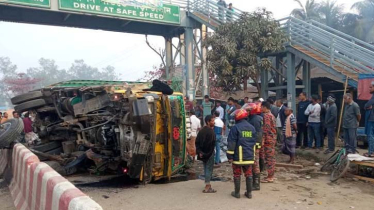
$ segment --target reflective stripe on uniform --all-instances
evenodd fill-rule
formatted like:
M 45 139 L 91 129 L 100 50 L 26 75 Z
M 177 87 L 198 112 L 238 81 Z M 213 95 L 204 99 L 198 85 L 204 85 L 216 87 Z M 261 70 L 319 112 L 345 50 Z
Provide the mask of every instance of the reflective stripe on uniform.
M 233 164 L 240 165 L 245 165 L 254 164 L 254 161 L 233 161 Z
M 232 155 L 234 155 L 234 151 L 228 151 L 225 153 Z
M 239 146 L 239 162 L 243 162 L 243 155 L 242 146 Z

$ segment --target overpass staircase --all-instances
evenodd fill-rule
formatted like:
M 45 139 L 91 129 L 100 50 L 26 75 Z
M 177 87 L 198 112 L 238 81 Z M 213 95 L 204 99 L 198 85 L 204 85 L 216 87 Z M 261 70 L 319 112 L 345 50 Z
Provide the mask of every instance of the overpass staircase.
M 292 17 L 288 17 L 277 21 L 284 30 L 289 40 L 285 44 L 286 52 L 294 55 L 310 63 L 311 65 L 319 67 L 329 73 L 339 77 L 344 81 L 348 76 L 350 86 L 357 87 L 358 83 L 358 74 L 374 74 L 374 46 L 313 20 L 302 20 Z M 238 19 L 243 12 L 236 8 L 232 11 L 217 4 L 217 1 L 205 0 L 189 0 L 187 8 L 188 16 L 214 30 L 221 25 Z

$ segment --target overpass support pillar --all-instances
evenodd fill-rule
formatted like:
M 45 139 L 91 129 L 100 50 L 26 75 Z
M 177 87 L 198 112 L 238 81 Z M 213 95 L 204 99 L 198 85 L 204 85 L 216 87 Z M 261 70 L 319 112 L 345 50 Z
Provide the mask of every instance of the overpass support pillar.
M 203 82 L 203 86 L 202 91 L 203 89 L 203 95 L 209 95 L 209 76 L 207 66 L 207 49 L 203 44 L 205 41 L 207 37 L 207 33 L 208 29 L 206 25 L 202 25 L 201 32 L 201 60 L 202 70 Z
M 310 63 L 305 61 L 304 60 L 303 69 L 303 80 L 304 90 L 303 90 L 307 95 L 307 97 L 310 97 L 311 95 L 311 79 L 310 72 L 311 74 L 310 69 Z
M 267 100 L 268 96 L 268 79 L 269 81 L 268 77 L 269 71 L 265 70 L 266 69 L 261 69 L 261 98 L 264 98 L 262 99 Z
M 279 72 L 283 74 L 283 67 L 281 67 L 280 63 L 282 58 L 278 56 L 277 55 L 275 63 L 275 67 Z M 276 73 L 275 80 L 275 85 L 277 86 L 281 86 L 283 85 L 283 81 L 281 75 L 278 73 Z M 281 89 L 277 89 L 276 92 L 276 99 L 278 99 L 282 98 L 282 94 L 283 90 Z
M 295 55 L 291 53 L 287 53 L 287 95 L 288 107 L 294 109 L 295 112 L 296 110 L 296 84 L 295 65 Z
M 172 47 L 172 38 L 170 37 L 165 37 L 165 42 L 166 64 L 165 71 L 167 80 L 171 79 L 170 78 L 170 72 L 172 68 L 173 64 L 172 62 L 173 58 Z
M 184 34 L 181 34 L 179 38 L 180 48 L 180 65 L 182 66 L 183 70 L 182 69 L 183 89 L 183 93 L 186 97 L 187 93 L 187 74 L 186 67 L 185 50 L 185 38 Z
M 185 37 L 184 35 L 185 41 L 185 56 L 186 68 L 187 82 L 186 80 L 187 86 L 187 94 L 190 98 L 190 100 L 194 100 L 195 98 L 195 84 L 194 86 L 195 78 L 194 58 L 194 53 L 193 48 L 194 40 L 193 35 L 194 37 L 193 29 L 191 28 L 185 28 Z

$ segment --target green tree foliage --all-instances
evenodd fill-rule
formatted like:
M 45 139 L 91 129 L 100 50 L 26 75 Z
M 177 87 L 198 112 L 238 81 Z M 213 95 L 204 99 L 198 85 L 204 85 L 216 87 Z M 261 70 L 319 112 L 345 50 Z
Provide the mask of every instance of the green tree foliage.
M 330 27 L 337 29 L 339 29 L 343 15 L 344 6 L 342 4 L 338 4 L 336 1 L 326 0 L 321 3 L 319 9 L 318 7 L 319 16 L 321 23 L 322 23 Z
M 357 11 L 359 16 L 356 19 L 356 26 L 354 29 L 354 35 L 360 39 L 372 43 L 374 43 L 374 0 L 366 0 L 355 3 L 352 7 L 352 9 L 354 9 Z
M 11 78 L 16 76 L 17 75 L 16 70 L 17 72 L 17 66 L 12 63 L 8 57 L 0 57 L 0 107 L 9 105 L 11 104 L 10 99 L 12 96 L 11 90 L 10 92 L 8 86 L 4 81 Z
M 27 74 L 34 78 L 39 78 L 42 80 L 38 83 L 39 87 L 43 87 L 63 81 L 64 81 L 68 80 L 70 75 L 67 74 L 66 70 L 62 69 L 59 69 L 54 60 L 50 59 L 41 58 L 40 60 L 39 58 L 39 67 L 35 67 L 27 69 Z
M 71 67 L 70 68 L 67 72 L 69 75 L 70 79 L 79 80 L 118 80 L 119 76 L 115 73 L 115 71 L 114 67 L 110 66 L 105 67 L 102 71 L 95 67 L 90 66 L 83 61 L 85 60 L 75 60 Z
M 291 12 L 291 16 L 304 20 L 309 19 L 313 19 L 318 20 L 319 18 L 319 12 L 318 10 L 320 6 L 321 5 L 314 0 L 307 0 L 304 7 L 304 4 L 299 0 L 295 0 L 299 5 L 300 7 L 295 9 Z
M 283 44 L 288 40 L 273 17 L 271 12 L 262 9 L 251 13 L 243 13 L 238 21 L 220 26 L 212 36 L 207 38 L 206 43 L 210 50 L 208 53 L 208 68 L 215 76 L 215 87 L 222 87 L 224 91 L 231 92 L 237 90 L 246 89 L 247 80 L 250 78 L 257 84 L 262 70 L 269 70 L 272 65 L 271 61 L 266 58 L 259 58 L 259 56 L 269 53 L 283 50 Z M 258 85 L 258 90 L 260 93 L 260 85 Z

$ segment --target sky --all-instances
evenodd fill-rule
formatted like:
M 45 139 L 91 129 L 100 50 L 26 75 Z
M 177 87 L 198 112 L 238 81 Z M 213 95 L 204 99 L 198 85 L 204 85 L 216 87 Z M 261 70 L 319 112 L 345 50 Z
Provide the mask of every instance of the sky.
M 145 35 L 130 34 L 97 30 L 81 29 L 76 28 L 60 27 L 4 22 L 0 22 L 0 57 L 9 57 L 12 62 L 18 66 L 18 72 L 24 72 L 31 67 L 38 67 L 39 58 L 54 59 L 59 68 L 66 69 L 70 67 L 74 60 L 82 59 L 89 65 L 100 69 L 109 65 L 114 66 L 118 74 L 121 74 L 121 80 L 131 81 L 139 79 L 144 76 L 144 72 L 152 70 L 152 66 L 158 66 L 161 62 L 160 58 L 145 44 Z M 299 6 L 294 0 L 260 0 L 255 1 L 249 0 L 226 0 L 227 3 L 233 3 L 233 6 L 243 11 L 252 11 L 260 7 L 264 7 L 273 13 L 276 19 L 287 17 L 293 9 Z M 150 43 L 157 48 L 165 46 L 163 37 L 151 36 L 149 38 Z M 357 0 L 338 0 L 338 4 L 344 4 L 347 12 L 352 5 Z

